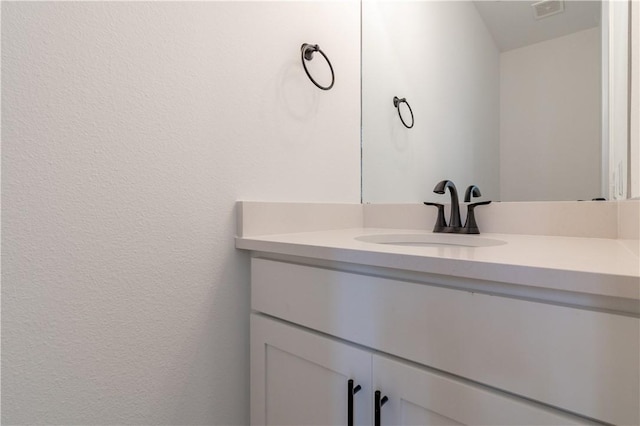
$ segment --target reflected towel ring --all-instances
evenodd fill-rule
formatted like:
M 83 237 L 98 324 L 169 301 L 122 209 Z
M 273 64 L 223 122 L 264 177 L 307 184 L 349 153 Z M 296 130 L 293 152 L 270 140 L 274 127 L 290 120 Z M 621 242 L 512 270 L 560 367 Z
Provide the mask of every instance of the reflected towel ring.
M 405 127 L 409 129 L 413 127 L 414 125 L 414 116 L 411 108 L 409 104 L 406 100 L 405 98 L 401 98 L 401 99 L 396 96 L 394 96 L 393 101 L 394 107 L 396 107 L 400 119 L 402 123 Z M 411 125 L 409 126 L 404 120 L 400 111 L 400 104 L 404 102 L 407 106 L 410 112 L 411 116 Z
M 304 69 L 305 72 L 314 85 L 323 90 L 328 90 L 332 88 L 335 81 L 335 77 L 332 65 L 325 53 L 321 50 L 318 45 L 313 45 L 305 43 L 301 47 L 301 58 Z M 305 64 L 305 60 L 309 61 L 313 59 L 313 52 L 319 52 L 325 59 L 330 69 L 331 73 L 331 82 L 329 86 L 324 87 L 317 83 L 310 74 Z

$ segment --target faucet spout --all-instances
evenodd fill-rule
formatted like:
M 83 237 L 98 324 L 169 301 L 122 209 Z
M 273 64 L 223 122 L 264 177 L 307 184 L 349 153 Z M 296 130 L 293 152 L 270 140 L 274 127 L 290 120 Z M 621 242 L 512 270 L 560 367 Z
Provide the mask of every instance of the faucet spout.
M 450 191 L 451 205 L 450 217 L 446 232 L 457 232 L 462 226 L 460 216 L 459 203 L 457 190 L 454 183 L 450 180 L 443 180 L 437 184 L 434 188 L 433 192 L 439 194 L 444 194 L 446 189 Z

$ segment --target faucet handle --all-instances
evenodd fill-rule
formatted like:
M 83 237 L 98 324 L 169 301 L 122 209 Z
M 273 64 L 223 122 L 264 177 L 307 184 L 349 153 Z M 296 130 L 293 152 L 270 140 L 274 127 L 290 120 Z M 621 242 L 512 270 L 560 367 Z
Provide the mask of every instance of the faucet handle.
M 480 197 L 481 193 L 479 187 L 475 185 L 470 185 L 466 190 L 465 192 L 464 201 L 465 202 L 467 203 L 471 201 L 471 197 Z
M 436 223 L 433 228 L 433 232 L 442 232 L 447 226 L 445 218 L 444 208 L 443 204 L 428 202 L 424 202 L 425 205 L 437 207 L 438 211 Z
M 493 201 L 483 201 L 481 202 L 473 203 L 467 205 L 467 216 L 464 227 L 462 228 L 461 233 L 468 234 L 480 234 L 478 226 L 475 219 L 475 207 L 483 205 L 488 205 Z
M 490 200 L 488 201 L 483 201 L 470 204 L 468 204 L 468 208 L 470 208 L 472 209 L 476 207 L 477 206 L 483 205 L 487 205 L 491 203 L 492 201 Z

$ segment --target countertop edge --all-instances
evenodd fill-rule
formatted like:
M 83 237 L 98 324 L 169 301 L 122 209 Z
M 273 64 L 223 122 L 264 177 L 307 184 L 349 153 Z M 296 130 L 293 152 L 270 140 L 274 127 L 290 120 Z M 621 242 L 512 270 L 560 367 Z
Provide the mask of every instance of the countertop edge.
M 259 237 L 236 237 L 235 244 L 237 249 L 311 258 L 340 262 L 405 270 L 409 271 L 444 275 L 469 279 L 476 279 L 508 284 L 520 285 L 594 295 L 637 300 L 640 302 L 640 278 L 636 276 L 551 268 L 537 266 L 458 259 L 402 253 L 390 253 L 372 249 L 335 247 L 320 244 L 279 241 L 275 238 L 271 239 L 267 236 Z

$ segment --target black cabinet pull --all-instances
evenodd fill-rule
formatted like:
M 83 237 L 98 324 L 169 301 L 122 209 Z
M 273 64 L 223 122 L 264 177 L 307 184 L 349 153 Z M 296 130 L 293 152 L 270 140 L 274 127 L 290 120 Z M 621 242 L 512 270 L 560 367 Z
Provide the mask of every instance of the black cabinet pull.
M 354 426 L 354 404 L 353 397 L 357 392 L 361 390 L 361 386 L 359 385 L 354 386 L 354 382 L 351 378 L 348 382 L 348 411 L 347 422 L 348 426 Z
M 374 426 L 381 426 L 381 407 L 388 401 L 388 397 L 386 396 L 381 397 L 381 392 L 376 390 L 375 395 L 375 403 L 374 408 L 375 406 L 374 418 L 375 416 L 374 422 Z

